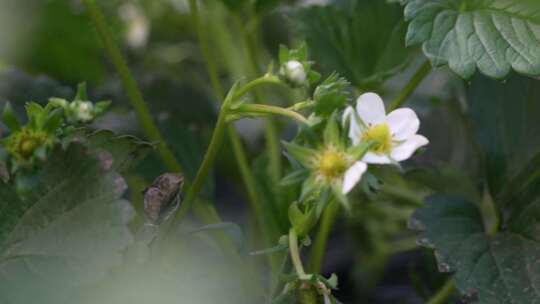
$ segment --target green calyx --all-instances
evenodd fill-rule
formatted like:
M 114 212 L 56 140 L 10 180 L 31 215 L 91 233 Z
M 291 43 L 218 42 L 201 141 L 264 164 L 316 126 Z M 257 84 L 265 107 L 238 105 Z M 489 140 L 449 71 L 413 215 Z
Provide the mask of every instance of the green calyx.
M 41 151 L 51 146 L 54 138 L 49 133 L 39 130 L 34 130 L 27 127 L 15 132 L 6 139 L 5 146 L 7 151 L 14 159 L 18 164 L 24 167 L 29 167 L 32 165 L 34 158 L 41 158 Z

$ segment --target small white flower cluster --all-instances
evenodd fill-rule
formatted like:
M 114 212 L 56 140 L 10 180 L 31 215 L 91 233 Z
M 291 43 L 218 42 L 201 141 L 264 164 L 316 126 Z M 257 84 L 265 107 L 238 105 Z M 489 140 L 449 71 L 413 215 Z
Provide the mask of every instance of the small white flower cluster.
M 387 115 L 383 100 L 376 93 L 367 93 L 362 95 L 357 99 L 356 108 L 350 106 L 343 112 L 342 121 L 344 126 L 349 125 L 348 136 L 354 147 L 367 142 L 373 142 L 372 148 L 358 161 L 352 163 L 343 175 L 342 190 L 344 194 L 350 192 L 359 181 L 367 169 L 368 164 L 389 164 L 407 160 L 419 148 L 429 143 L 427 138 L 417 133 L 420 122 L 415 112 L 409 108 L 398 108 Z

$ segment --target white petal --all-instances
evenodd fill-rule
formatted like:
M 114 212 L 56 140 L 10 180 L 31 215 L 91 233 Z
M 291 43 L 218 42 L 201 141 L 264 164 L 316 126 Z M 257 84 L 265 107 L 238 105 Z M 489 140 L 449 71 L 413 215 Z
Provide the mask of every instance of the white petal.
M 367 163 L 370 164 L 391 164 L 392 160 L 386 155 L 382 154 L 378 154 L 371 152 L 367 152 L 362 159 L 362 161 Z
M 408 139 L 404 142 L 393 148 L 391 155 L 392 159 L 399 162 L 407 159 L 419 148 L 428 144 L 430 140 L 421 135 L 414 135 Z
M 342 190 L 344 194 L 346 194 L 351 191 L 354 187 L 360 180 L 362 176 L 367 169 L 367 164 L 359 161 L 353 164 L 345 173 L 344 177 L 343 186 Z
M 386 120 L 393 135 L 393 138 L 397 140 L 405 140 L 413 135 L 419 130 L 420 122 L 415 112 L 408 108 L 400 108 L 389 113 Z
M 348 135 L 354 145 L 357 145 L 360 141 L 361 135 L 361 131 L 362 129 L 358 122 L 356 114 L 351 106 L 348 106 L 345 110 L 342 117 L 342 125 L 346 125 L 347 121 L 349 121 L 349 128 Z
M 380 96 L 374 93 L 365 93 L 360 96 L 357 100 L 356 110 L 359 116 L 365 124 L 378 124 L 384 122 L 386 115 L 384 103 Z

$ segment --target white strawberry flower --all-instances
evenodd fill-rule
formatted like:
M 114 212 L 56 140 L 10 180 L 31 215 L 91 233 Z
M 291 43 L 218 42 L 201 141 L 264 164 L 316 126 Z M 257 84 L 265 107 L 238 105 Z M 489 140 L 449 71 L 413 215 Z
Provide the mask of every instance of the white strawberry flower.
M 349 137 L 353 145 L 355 146 L 368 141 L 373 141 L 374 145 L 363 157 L 361 161 L 372 164 L 388 164 L 403 161 L 409 158 L 419 148 L 428 144 L 429 140 L 424 136 L 417 134 L 420 124 L 420 122 L 415 112 L 409 108 L 400 108 L 392 111 L 387 116 L 384 103 L 380 96 L 374 93 L 366 93 L 357 98 L 356 109 L 350 106 L 346 109 L 343 115 L 343 123 L 349 122 Z
M 331 147 L 316 156 L 313 162 L 317 181 L 339 187 L 344 195 L 345 194 L 349 193 L 360 180 L 367 169 L 367 164 L 360 161 L 354 161 L 351 156 L 348 155 L 344 152 L 339 151 L 332 147 Z

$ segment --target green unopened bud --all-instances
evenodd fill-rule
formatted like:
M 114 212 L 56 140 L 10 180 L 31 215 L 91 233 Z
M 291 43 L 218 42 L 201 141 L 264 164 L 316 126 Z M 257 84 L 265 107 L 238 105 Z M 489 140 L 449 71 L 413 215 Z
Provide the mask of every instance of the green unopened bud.
M 71 102 L 70 107 L 71 109 L 75 119 L 80 122 L 84 123 L 89 122 L 94 119 L 95 115 L 94 114 L 94 107 L 92 103 L 88 101 L 76 101 L 72 103 Z

